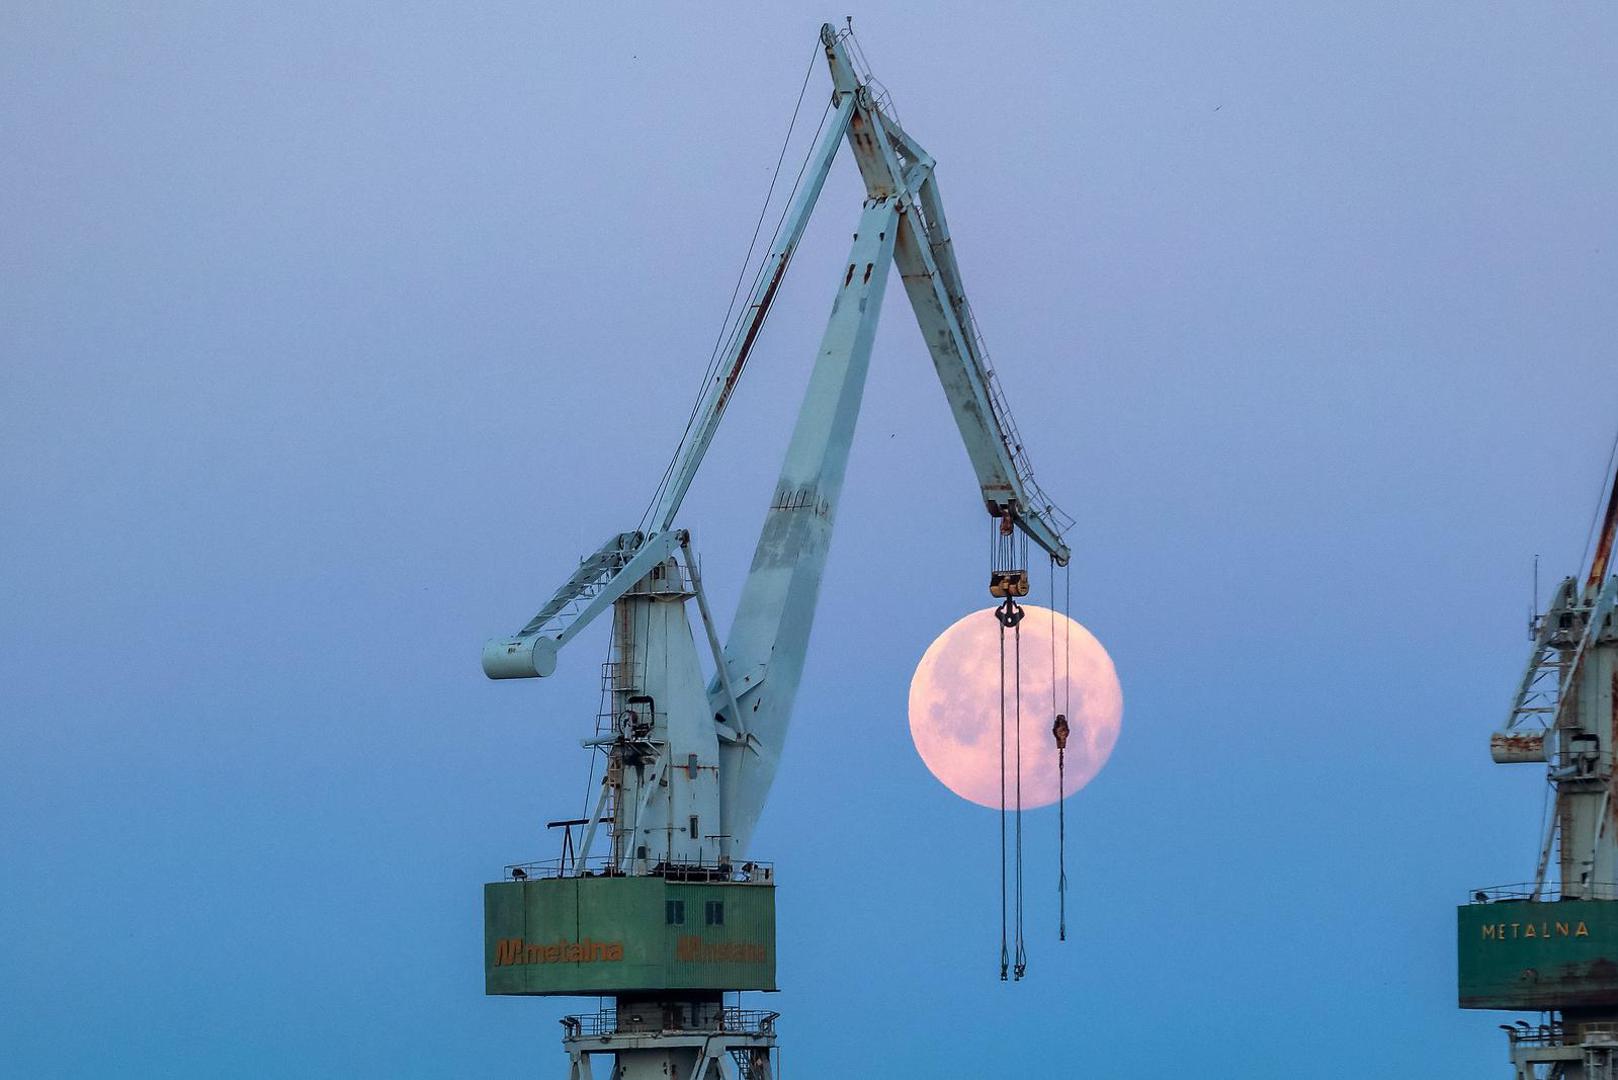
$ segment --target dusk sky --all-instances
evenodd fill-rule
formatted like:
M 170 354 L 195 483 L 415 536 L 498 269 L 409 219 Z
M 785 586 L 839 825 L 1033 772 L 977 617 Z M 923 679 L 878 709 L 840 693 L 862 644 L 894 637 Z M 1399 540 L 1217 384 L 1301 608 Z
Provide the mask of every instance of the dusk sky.
M 1502 1015 L 1455 1008 L 1455 908 L 1473 888 L 1533 877 L 1545 774 L 1490 764 L 1487 745 L 1521 670 L 1534 555 L 1547 584 L 1577 568 L 1617 418 L 1618 7 L 1610 3 L 1226 3 L 789 6 L 10 4 L 0 19 L 0 928 L 0 1074 L 8 1076 L 563 1077 L 557 1018 L 596 1003 L 483 996 L 481 887 L 509 863 L 557 854 L 543 822 L 581 812 L 606 622 L 573 643 L 552 680 L 490 683 L 478 668 L 483 640 L 521 627 L 589 549 L 636 522 L 681 432 L 823 22 L 848 15 L 908 131 L 933 154 L 966 286 L 1044 487 L 1074 516 L 1073 612 L 1112 653 L 1124 693 L 1123 731 L 1108 766 L 1068 805 L 1069 941 L 1056 943 L 1055 808 L 1028 817 L 1029 978 L 999 983 L 997 817 L 933 780 L 910 742 L 905 703 L 914 666 L 937 634 L 987 600 L 987 528 L 972 473 L 903 291 L 891 282 L 794 725 L 753 853 L 778 866 L 780 993 L 751 999 L 782 1014 L 783 1076 L 1474 1077 L 1507 1073 Z M 684 509 L 721 624 L 729 623 L 863 196 L 848 156 L 839 160 L 742 386 Z M 817 59 L 804 110 L 818 116 L 830 83 Z

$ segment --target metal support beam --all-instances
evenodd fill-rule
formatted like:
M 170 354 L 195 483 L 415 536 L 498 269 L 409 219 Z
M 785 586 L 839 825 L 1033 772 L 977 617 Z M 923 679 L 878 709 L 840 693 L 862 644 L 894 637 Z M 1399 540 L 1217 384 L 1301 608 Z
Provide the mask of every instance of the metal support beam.
M 854 96 L 843 95 L 808 164 L 803 184 L 783 223 L 782 232 L 762 266 L 742 318 L 731 337 L 699 411 L 698 418 L 683 447 L 653 516 L 654 527 L 661 530 L 670 528 L 713 437 L 744 368 L 824 184 L 854 110 Z
M 746 740 L 747 728 L 738 704 L 725 655 L 719 639 L 716 623 L 711 614 L 702 584 L 699 566 L 695 555 L 687 545 L 686 550 L 687 563 L 700 616 L 716 668 L 716 679 L 723 696 L 722 700 L 725 714 L 730 718 L 729 731 L 740 739 Z
M 740 691 L 740 705 L 760 749 L 753 755 L 730 743 L 721 747 L 722 832 L 733 837 L 734 852 L 744 853 L 764 804 L 782 748 L 800 678 L 854 433 L 898 228 L 898 208 L 892 199 L 867 202 L 846 263 L 839 274 L 838 291 L 730 633 L 725 655 L 738 672 L 766 664 L 765 676 Z
M 870 197 L 897 195 L 905 212 L 895 255 L 920 328 L 978 480 L 985 507 L 995 518 L 1010 512 L 1017 526 L 1061 565 L 1067 565 L 1071 552 L 1062 538 L 1067 519 L 1035 485 L 1027 454 L 984 355 L 954 253 L 931 156 L 873 102 L 863 85 L 855 95 L 858 105 L 849 125 L 848 140 Z M 842 41 L 836 38 L 827 49 L 835 81 L 855 69 Z

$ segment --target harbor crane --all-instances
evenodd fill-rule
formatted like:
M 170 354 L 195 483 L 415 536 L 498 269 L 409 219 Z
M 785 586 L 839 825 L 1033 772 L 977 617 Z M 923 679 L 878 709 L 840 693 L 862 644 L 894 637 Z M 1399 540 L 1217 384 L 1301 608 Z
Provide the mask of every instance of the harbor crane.
M 1618 575 L 1613 574 L 1614 543 L 1618 535 L 1618 443 L 1608 464 L 1605 510 L 1592 534 L 1588 567 L 1560 582 L 1547 609 L 1530 617 L 1531 648 L 1504 724 L 1490 738 L 1495 763 L 1545 765 L 1551 804 L 1532 882 L 1474 890 L 1458 913 L 1458 989 L 1461 1008 L 1540 1012 L 1540 1022 L 1500 1025 L 1508 1034 L 1514 1080 L 1618 1080 L 1618 800 L 1615 796 L 1614 754 L 1618 746 Z
M 481 664 L 489 679 L 543 678 L 556 672 L 566 645 L 610 611 L 613 642 L 602 685 L 606 706 L 586 744 L 605 767 L 592 810 L 564 823 L 564 857 L 556 862 L 513 865 L 485 890 L 485 975 L 488 994 L 610 996 L 613 1008 L 562 1020 L 571 1080 L 591 1080 L 593 1055 L 611 1055 L 613 1080 L 772 1076 L 776 1014 L 726 1005 L 726 992 L 775 989 L 774 867 L 752 853 L 752 839 L 775 777 L 796 698 L 890 267 L 897 268 L 972 465 L 993 531 L 1043 548 L 1055 567 L 1068 565 L 1067 518 L 1040 490 L 990 364 L 961 281 L 931 155 L 899 125 L 885 91 L 872 79 L 852 33 L 827 24 L 819 33 L 833 88 L 798 184 L 739 315 L 711 364 L 701 399 L 640 527 L 615 534 L 588 556 L 519 632 L 487 642 Z M 733 622 L 722 646 L 680 508 L 736 389 L 836 156 L 847 145 L 866 190 L 851 249 L 839 268 L 832 308 Z M 1026 595 L 1026 566 L 995 565 L 998 595 Z M 713 675 L 704 676 L 694 622 L 711 654 Z

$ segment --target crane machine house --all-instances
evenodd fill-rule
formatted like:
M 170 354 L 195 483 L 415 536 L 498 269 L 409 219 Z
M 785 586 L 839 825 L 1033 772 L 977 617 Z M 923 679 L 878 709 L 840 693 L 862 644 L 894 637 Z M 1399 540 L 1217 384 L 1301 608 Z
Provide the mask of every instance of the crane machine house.
M 503 880 L 485 885 L 485 990 L 492 995 L 587 995 L 613 999 L 613 1007 L 562 1021 L 571 1080 L 593 1077 L 592 1056 L 611 1056 L 613 1077 L 768 1078 L 776 1066 L 776 1013 L 726 1004 L 726 992 L 776 990 L 775 871 L 751 851 L 752 837 L 772 784 L 796 695 L 890 267 L 897 266 L 996 529 L 1031 541 L 1064 567 L 1070 554 L 1061 536 L 1071 521 L 1039 490 L 982 345 L 955 261 L 932 158 L 898 123 L 885 92 L 872 79 L 851 31 L 827 25 L 819 33 L 832 84 L 819 132 L 744 305 L 727 328 L 688 428 L 640 526 L 611 537 L 580 565 L 521 631 L 486 643 L 481 663 L 490 679 L 542 678 L 555 672 L 561 651 L 591 622 L 611 613 L 612 647 L 603 690 L 610 702 L 586 746 L 605 763 L 599 793 L 587 817 L 566 822 L 561 860 L 508 866 Z M 866 189 L 851 250 L 838 270 L 833 305 L 728 638 L 722 646 L 687 532 L 676 525 L 678 512 L 750 355 L 836 154 L 848 145 Z M 692 614 L 715 670 L 704 676 Z

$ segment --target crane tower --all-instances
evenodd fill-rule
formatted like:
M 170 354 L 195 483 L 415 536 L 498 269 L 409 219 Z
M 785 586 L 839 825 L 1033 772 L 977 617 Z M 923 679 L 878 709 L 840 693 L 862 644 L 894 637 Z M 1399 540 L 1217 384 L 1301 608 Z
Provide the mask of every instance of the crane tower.
M 977 478 L 979 494 L 996 532 L 1014 530 L 1067 566 L 1066 517 L 1040 490 L 987 358 L 954 257 L 931 156 L 897 123 L 885 92 L 872 80 L 850 31 L 824 25 L 819 36 L 833 82 L 825 119 L 741 314 L 725 336 L 679 448 L 640 527 L 614 535 L 588 556 L 520 632 L 487 642 L 481 663 L 490 679 L 542 678 L 555 672 L 561 650 L 595 619 L 611 614 L 612 652 L 603 672 L 604 710 L 584 744 L 604 768 L 589 816 L 552 823 L 565 830 L 561 860 L 509 865 L 502 880 L 485 885 L 485 975 L 488 994 L 610 997 L 613 1007 L 562 1020 L 571 1080 L 590 1080 L 593 1055 L 611 1056 L 614 1079 L 771 1077 L 777 1013 L 726 1004 L 727 992 L 776 990 L 775 871 L 750 848 L 787 736 L 890 267 L 897 267 Z M 680 506 L 726 409 L 837 153 L 845 143 L 855 158 L 866 192 L 848 258 L 838 267 L 832 309 L 725 645 L 708 606 L 690 532 L 676 525 Z M 714 671 L 704 675 L 696 623 Z
M 1508 1034 L 1514 1080 L 1618 1080 L 1618 803 L 1614 790 L 1614 752 L 1618 745 L 1618 628 L 1614 624 L 1618 577 L 1611 574 L 1614 540 L 1618 527 L 1618 475 L 1608 485 L 1604 514 L 1586 572 L 1561 580 L 1546 611 L 1531 618 L 1532 647 L 1504 725 L 1491 736 L 1491 755 L 1498 764 L 1544 764 L 1554 799 L 1531 883 L 1476 889 L 1458 912 L 1458 989 L 1461 1008 L 1539 1012 L 1539 1019 L 1500 1025 Z

